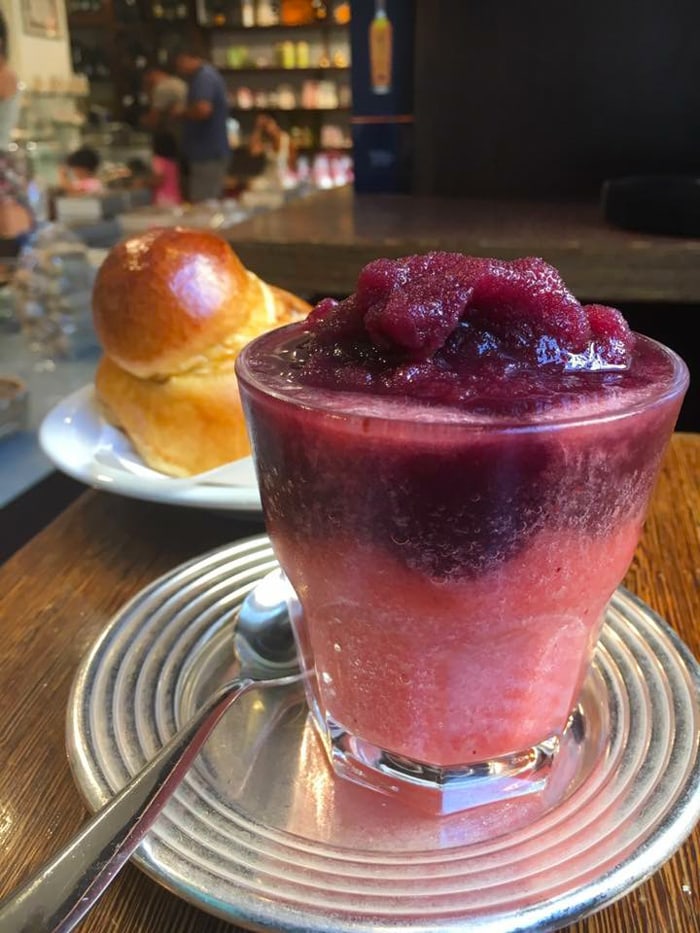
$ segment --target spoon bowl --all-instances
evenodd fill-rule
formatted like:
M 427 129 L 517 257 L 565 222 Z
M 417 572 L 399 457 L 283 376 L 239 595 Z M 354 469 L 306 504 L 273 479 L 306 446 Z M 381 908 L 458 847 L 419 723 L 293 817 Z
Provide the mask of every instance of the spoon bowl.
M 284 574 L 279 568 L 265 575 L 246 596 L 238 611 L 234 631 L 234 652 L 240 664 L 242 676 L 267 680 L 278 676 L 283 677 L 299 673 L 299 662 L 288 610 L 288 600 L 291 593 L 291 588 Z
M 233 650 L 239 664 L 238 675 L 222 685 L 171 738 L 148 764 L 132 778 L 112 800 L 97 812 L 68 844 L 19 888 L 0 903 L 0 933 L 66 933 L 74 928 L 96 902 L 141 842 L 180 783 L 215 726 L 233 702 L 252 689 L 290 686 L 302 681 L 287 606 L 290 589 L 282 570 L 276 569 L 261 579 L 245 597 L 237 613 L 234 625 Z

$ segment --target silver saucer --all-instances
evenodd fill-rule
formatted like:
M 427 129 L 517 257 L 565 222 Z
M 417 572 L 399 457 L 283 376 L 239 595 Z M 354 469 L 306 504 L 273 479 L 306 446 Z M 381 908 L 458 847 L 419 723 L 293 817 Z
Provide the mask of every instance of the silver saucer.
M 242 926 L 303 933 L 467 931 L 474 933 L 556 929 L 606 905 L 651 875 L 687 839 L 700 815 L 700 667 L 667 624 L 627 591 L 618 590 L 611 603 L 580 705 L 586 731 L 581 753 L 559 801 L 522 799 L 442 818 L 422 816 L 387 798 L 332 776 L 298 691 L 257 691 L 233 705 L 134 858 L 141 868 L 172 891 L 210 913 Z M 97 810 L 136 772 L 212 688 L 232 672 L 231 630 L 233 614 L 245 594 L 275 563 L 268 538 L 260 536 L 218 550 L 181 566 L 146 588 L 115 617 L 82 663 L 73 686 L 67 717 L 68 751 L 75 778 L 90 807 Z

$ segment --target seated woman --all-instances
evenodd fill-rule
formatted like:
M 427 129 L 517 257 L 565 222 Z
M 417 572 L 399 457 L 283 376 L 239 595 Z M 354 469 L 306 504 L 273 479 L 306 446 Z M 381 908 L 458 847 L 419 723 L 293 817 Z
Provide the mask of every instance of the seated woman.
M 251 155 L 264 157 L 263 172 L 250 181 L 250 189 L 255 190 L 282 190 L 285 186 L 290 174 L 295 169 L 296 153 L 290 135 L 282 129 L 272 115 L 264 113 L 258 116 L 248 144 Z

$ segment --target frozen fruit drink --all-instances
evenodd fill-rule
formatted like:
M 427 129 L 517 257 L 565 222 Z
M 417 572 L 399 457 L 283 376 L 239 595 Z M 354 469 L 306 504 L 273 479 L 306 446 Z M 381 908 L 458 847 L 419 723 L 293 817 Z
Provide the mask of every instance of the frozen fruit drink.
M 419 784 L 488 783 L 489 775 L 511 776 L 512 793 L 522 793 L 543 749 L 554 753 L 576 704 L 609 599 L 627 570 L 638 542 L 651 492 L 686 389 L 688 369 L 674 352 L 630 330 L 619 311 L 599 305 L 583 306 L 569 293 L 555 270 L 540 260 L 500 261 L 433 253 L 399 260 L 379 260 L 362 269 L 355 293 L 343 302 L 323 300 L 305 321 L 279 329 L 253 341 L 239 358 L 238 376 L 256 461 L 265 520 L 278 559 L 299 598 L 297 633 L 305 664 L 312 670 L 309 699 L 314 716 L 338 771 L 372 785 L 372 773 Z M 469 790 L 458 806 L 470 806 Z

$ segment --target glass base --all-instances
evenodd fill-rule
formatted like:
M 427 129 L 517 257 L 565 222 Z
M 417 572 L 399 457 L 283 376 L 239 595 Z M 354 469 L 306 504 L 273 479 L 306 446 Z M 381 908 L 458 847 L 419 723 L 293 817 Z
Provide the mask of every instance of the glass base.
M 494 759 L 456 767 L 439 767 L 419 762 L 391 753 L 354 736 L 332 721 L 321 722 L 319 716 L 312 712 L 312 718 L 319 730 L 332 766 L 336 774 L 355 783 L 393 797 L 433 815 L 446 815 L 531 794 L 547 795 L 552 805 L 564 794 L 585 737 L 585 719 L 578 707 L 571 715 L 562 734 L 549 737 L 531 748 Z

